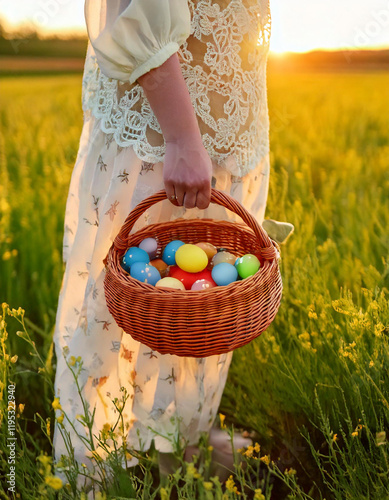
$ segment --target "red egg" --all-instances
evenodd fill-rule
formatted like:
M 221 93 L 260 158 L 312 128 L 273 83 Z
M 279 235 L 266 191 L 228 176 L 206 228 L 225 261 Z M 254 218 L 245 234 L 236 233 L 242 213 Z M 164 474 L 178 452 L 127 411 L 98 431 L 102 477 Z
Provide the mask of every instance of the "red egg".
M 181 269 L 177 266 L 171 266 L 169 270 L 169 276 L 177 279 L 183 283 L 185 287 L 185 289 L 190 290 L 195 281 L 200 280 L 207 280 L 214 284 L 214 280 L 212 278 L 212 274 L 210 270 L 206 269 L 200 272 L 196 273 L 192 273 L 185 271 Z

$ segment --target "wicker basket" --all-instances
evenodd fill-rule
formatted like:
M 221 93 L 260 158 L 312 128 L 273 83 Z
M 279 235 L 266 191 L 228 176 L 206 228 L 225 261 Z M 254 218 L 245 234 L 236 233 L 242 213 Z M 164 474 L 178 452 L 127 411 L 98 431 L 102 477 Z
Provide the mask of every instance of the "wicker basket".
M 104 260 L 105 268 L 104 288 L 108 309 L 119 326 L 136 340 L 161 353 L 190 357 L 205 357 L 229 352 L 248 343 L 257 337 L 270 325 L 278 310 L 282 293 L 282 281 L 278 263 L 280 256 L 279 247 L 242 205 L 223 192 L 213 189 L 210 202 L 223 206 L 240 216 L 245 224 L 222 220 L 202 219 L 178 219 L 174 221 L 149 225 L 133 234 L 129 234 L 137 220 L 153 204 L 167 199 L 165 191 L 160 191 L 141 202 L 130 212 Z M 217 247 L 222 247 L 238 256 L 250 253 L 263 257 L 264 263 L 256 274 L 243 280 L 201 291 L 189 291 L 160 289 L 134 279 L 121 268 L 120 261 L 128 247 L 137 245 L 146 237 L 155 237 L 160 244 L 159 253 L 170 240 L 179 239 L 187 243 L 209 241 Z

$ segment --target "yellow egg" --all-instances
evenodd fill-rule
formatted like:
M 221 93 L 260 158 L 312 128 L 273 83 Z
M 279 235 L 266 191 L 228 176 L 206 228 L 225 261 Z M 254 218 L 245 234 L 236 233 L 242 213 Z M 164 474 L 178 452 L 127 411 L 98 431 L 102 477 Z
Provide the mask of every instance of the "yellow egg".
M 203 250 L 204 250 L 207 255 L 207 256 L 210 261 L 217 252 L 217 248 L 211 243 L 207 242 L 200 242 L 195 244 L 197 246 Z
M 165 277 L 161 279 L 155 284 L 155 287 L 160 288 L 167 288 L 174 289 L 185 290 L 185 288 L 182 282 L 175 278 L 169 277 Z
M 181 269 L 185 271 L 194 273 L 199 272 L 205 269 L 208 264 L 208 258 L 206 252 L 196 245 L 190 244 L 184 244 L 178 248 L 175 255 L 176 263 Z

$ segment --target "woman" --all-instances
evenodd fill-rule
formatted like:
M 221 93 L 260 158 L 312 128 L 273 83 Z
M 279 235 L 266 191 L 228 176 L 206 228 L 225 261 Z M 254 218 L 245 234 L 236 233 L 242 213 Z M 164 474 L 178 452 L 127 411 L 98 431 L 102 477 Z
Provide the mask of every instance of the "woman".
M 94 434 L 106 424 L 115 424 L 118 415 L 112 400 L 122 398 L 121 386 L 126 389 L 129 397 L 123 412 L 128 433 L 128 447 L 147 450 L 152 441 L 161 454 L 173 453 L 172 436 L 179 436 L 185 446 L 195 446 L 202 432 L 210 432 L 215 419 L 233 353 L 197 359 L 160 354 L 135 341 L 118 327 L 106 307 L 103 285 L 104 275 L 103 260 L 129 212 L 146 197 L 165 187 L 169 199 L 152 207 L 134 229 L 159 221 L 198 217 L 239 220 L 237 216 L 216 205 L 210 205 L 211 186 L 228 193 L 239 201 L 262 223 L 264 217 L 269 181 L 269 130 L 266 85 L 266 63 L 269 45 L 270 19 L 268 0 L 86 0 L 85 15 L 89 38 L 83 80 L 84 124 L 66 206 L 63 257 L 66 267 L 59 300 L 54 338 L 57 358 L 55 389 L 63 409 L 81 435 L 85 435 L 84 426 L 75 416 L 83 412 L 75 381 L 65 361 L 81 356 L 83 361 L 80 384 L 91 411 L 95 408 Z M 77 461 L 90 465 L 87 450 L 65 419 L 62 425 L 69 430 Z M 60 428 L 56 423 L 54 439 L 55 459 L 67 453 Z M 222 449 L 226 440 L 213 431 L 210 441 Z M 241 438 L 238 446 L 251 443 Z

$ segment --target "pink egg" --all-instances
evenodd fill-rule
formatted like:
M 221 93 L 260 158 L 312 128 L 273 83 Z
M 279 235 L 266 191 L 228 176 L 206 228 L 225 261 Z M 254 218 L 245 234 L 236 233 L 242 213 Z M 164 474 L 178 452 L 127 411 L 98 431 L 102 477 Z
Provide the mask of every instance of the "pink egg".
M 212 282 L 208 280 L 204 279 L 201 279 L 194 282 L 191 288 L 191 290 L 198 291 L 203 290 L 207 290 L 216 286 L 216 285 L 212 280 Z

